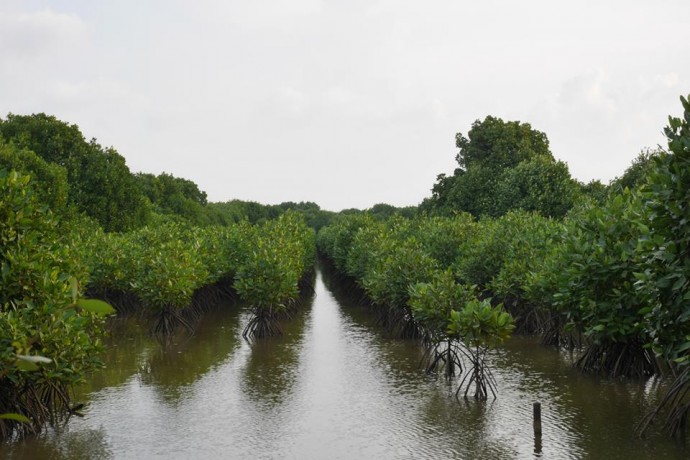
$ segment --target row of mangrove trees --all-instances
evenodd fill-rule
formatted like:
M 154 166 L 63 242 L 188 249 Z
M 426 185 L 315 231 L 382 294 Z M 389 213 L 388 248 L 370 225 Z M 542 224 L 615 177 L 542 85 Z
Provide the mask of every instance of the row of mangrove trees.
M 337 270 L 354 280 L 381 314 L 382 321 L 401 336 L 419 336 L 428 344 L 429 370 L 444 366 L 447 375 L 462 369 L 464 356 L 468 357 L 473 370 L 464 381 L 476 384 L 475 396 L 484 399 L 493 388 L 489 370 L 482 371 L 482 349 L 505 339 L 514 327 L 517 333 L 540 334 L 546 344 L 582 348 L 576 365 L 585 371 L 612 377 L 643 378 L 668 371 L 678 377 L 659 407 L 639 426 L 643 432 L 662 410 L 667 410 L 666 427 L 676 435 L 685 429 L 690 406 L 690 112 L 689 99 L 681 98 L 684 111 L 682 118 L 671 117 L 665 129 L 669 148 L 639 157 L 625 176 L 598 194 L 579 193 L 572 182 L 555 173 L 561 166 L 551 162 L 552 175 L 518 174 L 519 170 L 550 162 L 545 137 L 532 135 L 520 125 L 503 124 L 511 136 L 498 136 L 497 119 L 474 125 L 475 143 L 459 136 L 461 167 L 452 179 L 441 177 L 434 196 L 424 204 L 428 215 L 410 219 L 394 218 L 383 222 L 367 216 L 339 216 L 317 236 L 319 251 L 333 262 Z M 515 179 L 514 210 L 494 192 Z M 487 186 L 489 165 L 501 175 Z
M 193 330 L 195 320 L 205 307 L 222 297 L 236 297 L 250 306 L 252 317 L 244 333 L 247 338 L 279 333 L 279 320 L 298 302 L 300 291 L 313 269 L 315 251 L 314 232 L 297 213 L 285 212 L 276 219 L 253 225 L 246 221 L 226 226 L 193 226 L 160 215 L 149 225 L 124 233 L 105 232 L 94 220 L 80 214 L 54 213 L 44 188 L 30 176 L 0 169 L 0 414 L 0 439 L 36 432 L 46 423 L 73 411 L 70 390 L 100 364 L 101 341 L 105 331 L 105 316 L 114 312 L 111 303 L 120 312 L 137 312 L 150 320 L 152 332 L 164 340 L 180 329 Z M 49 170 L 39 159 L 32 157 L 36 164 Z

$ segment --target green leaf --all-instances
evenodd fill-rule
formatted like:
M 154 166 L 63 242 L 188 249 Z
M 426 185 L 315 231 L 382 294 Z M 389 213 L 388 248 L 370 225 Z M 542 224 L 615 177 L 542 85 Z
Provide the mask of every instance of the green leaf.
M 15 363 L 15 366 L 21 371 L 37 371 L 39 368 L 36 364 L 29 361 L 23 361 L 18 359 Z
M 676 281 L 671 289 L 675 291 L 678 290 L 685 284 L 686 280 L 685 276 L 683 276 L 681 275 L 677 281 Z
M 690 342 L 685 342 L 685 343 L 677 348 L 676 352 L 680 353 L 690 349 Z
M 100 316 L 104 316 L 116 313 L 116 310 L 109 304 L 103 301 L 96 299 L 79 299 L 76 303 L 76 305 L 85 310 L 96 314 Z
M 651 312 L 654 309 L 651 307 L 643 307 L 638 310 L 638 315 L 645 315 Z
M 31 423 L 30 419 L 22 415 L 13 413 L 2 413 L 4 414 L 0 414 L 0 419 L 11 420 L 17 421 L 23 423 Z

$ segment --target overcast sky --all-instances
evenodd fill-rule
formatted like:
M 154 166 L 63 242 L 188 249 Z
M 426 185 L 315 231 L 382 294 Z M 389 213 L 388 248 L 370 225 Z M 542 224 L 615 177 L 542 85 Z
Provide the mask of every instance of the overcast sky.
M 315 201 L 324 209 L 366 208 L 383 201 L 398 206 L 417 204 L 428 195 L 438 173 L 452 173 L 455 166 L 455 132 L 467 132 L 473 121 L 489 115 L 526 122 L 548 135 L 554 157 L 567 162 L 574 177 L 585 182 L 595 178 L 606 182 L 622 173 L 642 148 L 665 144 L 662 132 L 669 114 L 681 115 L 680 95 L 690 93 L 690 0 L 471 1 L 337 0 L 116 0 L 0 0 L 0 115 L 44 112 L 78 125 L 87 138 L 96 137 L 101 144 L 117 148 L 134 172 L 167 172 L 196 181 L 213 202 L 237 198 L 262 202 Z

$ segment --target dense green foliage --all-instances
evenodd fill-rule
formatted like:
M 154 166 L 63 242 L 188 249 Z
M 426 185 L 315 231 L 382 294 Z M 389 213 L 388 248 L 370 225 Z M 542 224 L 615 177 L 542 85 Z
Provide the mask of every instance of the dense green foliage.
M 109 234 L 101 232 L 89 236 L 83 243 L 91 274 L 90 289 L 99 296 L 111 299 L 116 306 L 127 308 L 116 299 L 132 300 L 159 319 L 154 329 L 165 336 L 181 325 L 191 327 L 181 313 L 196 308 L 193 295 L 204 287 L 219 283 L 228 284 L 242 299 L 259 308 L 279 309 L 296 300 L 299 294 L 298 283 L 314 263 L 314 231 L 307 227 L 299 215 L 288 213 L 261 226 L 252 226 L 245 222 L 230 226 L 190 227 L 162 219 L 157 224 L 122 234 Z
M 567 322 L 585 334 L 591 343 L 580 361 L 582 368 L 612 375 L 645 376 L 658 372 L 655 358 L 642 346 L 649 341 L 644 332 L 643 310 L 648 306 L 647 296 L 636 287 L 637 275 L 643 268 L 645 253 L 639 243 L 646 231 L 642 216 L 643 210 L 637 197 L 626 190 L 621 194 L 612 196 L 601 206 L 588 203 L 571 216 L 567 223 L 567 231 L 562 243 L 550 256 L 554 259 L 547 265 L 557 269 L 543 273 L 545 283 L 552 283 L 551 288 L 553 307 L 561 313 Z
M 5 143 L 0 136 L 0 169 L 7 171 L 14 171 L 32 177 L 32 188 L 39 202 L 48 205 L 53 212 L 63 214 L 66 208 L 69 188 L 65 169 L 56 164 L 47 162 L 30 150 L 19 148 L 12 144 Z
M 635 158 L 630 166 L 626 170 L 622 176 L 616 178 L 610 183 L 609 187 L 615 191 L 620 191 L 626 188 L 633 190 L 639 188 L 646 183 L 650 174 L 656 170 L 658 159 L 665 154 L 662 150 L 652 150 L 648 149 L 643 151 Z
M 254 316 L 245 329 L 243 335 L 258 338 L 281 333 L 278 319 L 288 313 L 298 299 L 300 281 L 312 270 L 316 251 L 314 233 L 296 213 L 286 213 L 276 220 L 266 222 L 259 230 L 258 236 L 252 243 L 252 248 L 243 264 L 239 267 L 235 276 L 234 287 L 240 296 L 252 306 Z
M 77 126 L 65 123 L 45 114 L 38 114 L 27 116 L 9 114 L 6 120 L 0 120 L 0 134 L 8 141 L 20 148 L 31 150 L 45 161 L 59 166 L 65 169 L 69 185 L 68 197 L 69 203 L 96 220 L 107 231 L 120 231 L 135 228 L 143 224 L 147 220 L 148 208 L 123 157 L 114 148 L 104 148 L 94 140 L 87 142 Z
M 226 225 L 239 222 L 246 220 L 252 224 L 261 223 L 267 220 L 275 219 L 289 211 L 295 212 L 302 215 L 307 225 L 317 231 L 324 226 L 327 225 L 335 214 L 334 212 L 323 210 L 315 203 L 311 202 L 285 202 L 275 205 L 266 205 L 251 201 L 231 200 L 231 201 L 215 203 L 209 203 L 207 207 L 210 221 L 217 224 Z
M 190 222 L 201 225 L 210 223 L 206 210 L 207 198 L 205 192 L 199 190 L 197 184 L 189 180 L 175 177 L 170 174 L 163 173 L 157 176 L 150 174 L 139 173 L 135 176 L 138 187 L 152 205 L 154 210 L 159 213 L 178 216 Z
M 445 270 L 435 273 L 431 281 L 411 285 L 408 289 L 410 297 L 409 303 L 416 320 L 424 330 L 426 336 L 430 342 L 435 343 L 441 342 L 456 334 L 450 331 L 449 323 L 452 312 L 465 305 L 472 300 L 476 299 L 475 294 L 471 286 L 458 284 L 451 270 Z
M 460 149 L 456 159 L 460 167 L 467 170 L 475 166 L 485 166 L 496 171 L 514 167 L 523 161 L 540 156 L 551 157 L 547 136 L 542 132 L 533 130 L 530 124 L 515 121 L 507 122 L 495 117 L 488 116 L 482 121 L 475 121 L 466 138 L 460 133 L 456 133 L 456 146 Z
M 0 170 L 0 413 L 14 413 L 28 417 L 32 423 L 20 424 L 13 420 L 0 420 L 0 439 L 11 435 L 15 429 L 27 432 L 35 431 L 58 411 L 68 408 L 69 401 L 68 388 L 82 379 L 85 373 L 98 365 L 102 319 L 97 315 L 77 306 L 80 287 L 87 277 L 86 267 L 74 255 L 72 232 L 36 199 L 28 177 Z
M 536 212 L 549 217 L 560 217 L 566 215 L 575 202 L 579 192 L 579 185 L 571 178 L 567 165 L 563 162 L 555 160 L 547 156 L 538 156 L 531 159 L 523 161 L 513 168 L 505 170 L 501 176 L 498 184 L 496 209 L 491 215 L 502 215 L 510 210 L 517 209 Z
M 432 190 L 433 195 L 422 204 L 421 209 L 430 214 L 450 215 L 459 211 L 467 212 L 475 216 L 500 216 L 512 209 L 535 211 L 549 217 L 562 217 L 572 206 L 581 191 L 578 183 L 571 178 L 567 166 L 562 162 L 556 161 L 550 151 L 547 136 L 543 133 L 532 129 L 529 124 L 514 121 L 508 122 L 490 116 L 482 121 L 477 120 L 472 126 L 466 139 L 460 132 L 456 136 L 456 145 L 459 149 L 456 159 L 459 166 L 452 176 L 440 175 Z
M 637 277 L 640 291 L 653 293 L 650 309 L 646 311 L 647 329 L 656 350 L 667 358 L 684 365 L 690 364 L 690 101 L 683 97 L 684 118 L 671 117 L 665 131 L 669 141 L 669 154 L 660 156 L 656 161 L 657 167 L 650 175 L 647 183 L 643 186 L 641 195 L 646 211 L 645 233 L 646 253 L 646 270 Z
M 482 300 L 472 299 L 464 304 L 463 308 L 458 311 L 454 310 L 450 312 L 450 322 L 448 326 L 448 335 L 462 337 L 470 348 L 479 348 L 499 345 L 510 337 L 514 327 L 512 317 L 498 306 L 492 306 L 490 301 L 486 299 Z

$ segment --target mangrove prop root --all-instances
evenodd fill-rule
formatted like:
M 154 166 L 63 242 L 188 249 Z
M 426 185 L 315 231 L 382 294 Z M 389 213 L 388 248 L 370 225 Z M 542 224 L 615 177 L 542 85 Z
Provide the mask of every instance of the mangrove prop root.
M 489 391 L 495 400 L 497 393 L 497 385 L 493 375 L 485 360 L 484 353 L 480 350 L 472 350 L 467 352 L 471 363 L 471 367 L 468 372 L 462 380 L 455 393 L 456 398 L 459 399 L 460 392 L 464 389 L 464 399 L 467 399 L 471 389 L 474 388 L 474 399 L 480 401 L 488 401 Z
M 604 342 L 590 344 L 576 363 L 577 367 L 586 372 L 600 373 L 611 377 L 644 378 L 660 373 L 660 369 L 657 360 L 651 351 L 645 347 L 641 341 L 632 341 L 625 343 Z
M 181 326 L 191 334 L 193 334 L 194 328 L 191 322 L 185 317 L 185 313 L 177 309 L 169 307 L 160 311 L 157 316 L 153 327 L 153 331 L 154 336 L 160 339 L 166 339 L 173 335 Z
M 549 317 L 549 313 L 529 303 L 524 302 L 516 298 L 510 297 L 503 300 L 504 308 L 515 318 L 515 329 L 514 333 L 518 335 L 533 335 L 538 334 L 545 330 Z
M 29 435 L 39 434 L 45 424 L 56 422 L 69 415 L 70 407 L 70 397 L 67 388 L 64 384 L 52 382 L 26 382 L 17 386 L 13 383 L 0 378 L 0 413 L 12 413 L 22 415 L 28 418 L 32 422 L 24 423 L 7 419 L 0 419 L 0 440 L 17 439 Z
M 245 340 L 249 340 L 250 338 L 257 339 L 282 335 L 282 330 L 277 313 L 273 309 L 255 308 L 253 309 L 252 316 L 242 332 L 242 336 Z
M 426 374 L 431 374 L 439 371 L 443 371 L 444 376 L 449 379 L 457 375 L 463 374 L 463 364 L 461 354 L 459 350 L 460 345 L 453 339 L 446 339 L 432 344 L 425 349 L 420 365 L 425 368 Z
M 583 347 L 584 341 L 581 331 L 577 330 L 566 330 L 565 324 L 565 320 L 560 313 L 553 312 L 549 312 L 543 324 L 542 337 L 542 344 L 546 346 L 551 346 L 562 347 L 568 350 L 580 349 Z
M 391 335 L 396 338 L 409 339 L 420 339 L 424 337 L 423 331 L 419 327 L 414 318 L 409 307 L 381 307 L 379 310 L 379 316 L 377 321 L 377 325 L 381 326 L 388 330 Z
M 668 411 L 663 428 L 674 437 L 681 438 L 687 430 L 687 424 L 690 413 L 690 402 L 688 395 L 690 392 L 690 368 L 687 368 L 676 378 L 671 387 L 656 407 L 651 412 L 647 414 L 637 426 L 635 430 L 637 436 L 643 437 L 652 424 L 658 419 L 660 414 L 666 410 Z

